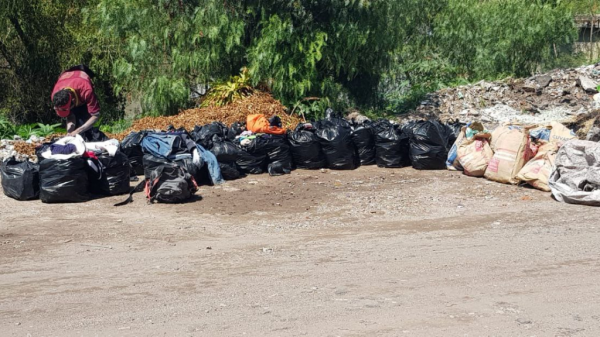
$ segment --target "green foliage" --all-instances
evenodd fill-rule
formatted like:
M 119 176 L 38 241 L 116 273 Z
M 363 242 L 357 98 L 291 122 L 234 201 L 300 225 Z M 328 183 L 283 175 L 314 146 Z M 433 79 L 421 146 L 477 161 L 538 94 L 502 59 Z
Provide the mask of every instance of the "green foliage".
M 53 125 L 47 124 L 37 123 L 37 127 L 35 131 L 38 136 L 44 137 L 57 133 L 57 129 L 62 125 L 60 123 L 56 124 L 51 124 Z
M 313 97 L 307 97 L 295 103 L 291 111 L 292 114 L 296 114 L 303 117 L 307 121 L 313 120 L 317 120 L 321 119 L 325 117 L 325 112 L 328 108 L 332 106 L 331 100 L 326 97 L 325 98 Z
M 250 83 L 251 78 L 249 75 L 247 68 L 243 68 L 241 74 L 231 77 L 229 81 L 214 84 L 207 94 L 203 102 L 203 106 L 213 105 L 220 106 L 226 105 L 250 95 L 254 90 Z
M 292 104 L 302 97 L 316 94 L 338 100 L 328 94 L 338 92 L 341 84 L 354 99 L 366 102 L 370 100 L 398 42 L 398 37 L 416 0 L 382 1 L 347 0 L 309 1 L 244 1 L 190 0 L 186 1 L 146 0 L 98 0 L 98 5 L 84 10 L 86 24 L 97 28 L 97 38 L 108 46 L 113 62 L 112 73 L 116 92 L 123 90 L 144 95 L 146 109 L 152 114 L 171 114 L 188 104 L 189 88 L 195 85 L 227 79 L 245 65 L 252 77 L 252 84 L 265 83 L 270 86 L 274 94 L 286 104 Z
M 25 124 L 17 127 L 16 132 L 16 134 L 25 140 L 29 139 L 32 136 L 39 136 L 37 128 L 36 130 L 33 125 L 29 124 Z
M 101 131 L 113 134 L 118 134 L 123 132 L 130 128 L 132 124 L 132 120 L 122 119 L 121 120 L 117 120 L 110 124 L 105 124 L 101 125 L 100 129 Z
M 15 125 L 4 117 L 0 115 L 0 139 L 12 139 L 15 134 L 17 134 Z
M 33 124 L 25 124 L 17 126 L 4 117 L 0 115 L 0 139 L 12 139 L 15 134 L 26 140 L 32 136 L 45 137 L 49 135 L 54 134 L 59 132 L 59 128 L 62 124 L 55 124 L 51 125 L 39 123 Z
M 9 121 L 16 123 L 38 122 L 51 123 L 58 119 L 50 106 L 50 92 L 61 71 L 74 64 L 85 63 L 99 75 L 94 84 L 104 122 L 109 128 L 122 129 L 124 97 L 141 97 L 145 115 L 173 114 L 195 103 L 190 100 L 191 87 L 209 84 L 214 88 L 208 99 L 223 104 L 231 102 L 254 86 L 268 87 L 275 97 L 310 119 L 320 116 L 327 104 L 339 112 L 354 106 L 376 113 L 398 113 L 414 107 L 425 94 L 444 87 L 507 76 L 525 76 L 547 68 L 578 65 L 583 59 L 572 53 L 571 46 L 577 35 L 571 14 L 598 12 L 597 0 L 404 0 L 386 1 L 364 0 L 262 0 L 176 0 L 5 0 L 0 8 L 0 107 Z M 231 78 L 245 67 L 249 70 L 236 78 Z M 319 100 L 304 100 L 305 97 L 319 97 Z
M 440 50 L 452 64 L 456 66 L 470 78 L 494 78 L 511 75 L 528 76 L 542 68 L 545 63 L 558 56 L 556 47 L 571 44 L 576 40 L 572 11 L 560 4 L 554 5 L 528 0 L 491 0 L 482 2 L 477 0 L 449 0 L 447 8 L 436 17 L 434 36 Z

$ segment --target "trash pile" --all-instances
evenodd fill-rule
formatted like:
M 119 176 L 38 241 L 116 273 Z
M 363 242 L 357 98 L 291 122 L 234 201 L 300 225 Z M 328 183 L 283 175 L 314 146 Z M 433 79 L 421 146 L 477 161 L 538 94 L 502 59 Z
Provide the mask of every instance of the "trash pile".
M 272 176 L 288 174 L 296 168 L 315 169 L 352 170 L 363 165 L 376 165 L 383 168 L 411 167 L 421 170 L 436 170 L 445 169 L 462 171 L 465 175 L 513 185 L 526 184 L 544 191 L 551 191 L 558 201 L 600 205 L 600 173 L 597 161 L 600 156 L 598 142 L 579 141 L 572 130 L 558 122 L 530 125 L 506 123 L 492 130 L 480 121 L 465 123 L 456 122 L 444 123 L 438 120 L 419 120 L 401 124 L 386 120 L 371 121 L 367 118 L 344 119 L 329 109 L 324 119 L 311 123 L 301 122 L 291 131 L 285 128 L 281 119 L 276 115 L 269 118 L 263 114 L 248 115 L 244 122 L 236 122 L 228 126 L 220 121 L 197 126 L 192 129 L 169 127 L 161 131 L 152 130 L 132 131 L 120 142 L 114 139 L 105 142 L 87 143 L 80 137 L 64 137 L 37 147 L 35 151 L 39 164 L 12 158 L 3 162 L 0 168 L 4 193 L 18 200 L 40 199 L 46 203 L 86 201 L 101 196 L 129 194 L 126 200 L 114 206 L 121 206 L 133 201 L 134 193 L 143 191 L 147 202 L 179 203 L 193 200 L 199 186 L 220 184 L 225 181 L 239 179 L 248 175 L 267 173 Z M 137 180 L 142 174 L 144 179 L 132 189 L 129 182 Z
M 508 122 L 517 122 L 525 124 L 539 124 L 552 121 L 569 122 L 575 116 L 588 113 L 593 110 L 600 108 L 600 96 L 597 91 L 600 83 L 600 64 L 596 64 L 573 69 L 559 69 L 543 74 L 524 79 L 508 79 L 503 81 L 493 82 L 482 81 L 475 84 L 445 89 L 429 94 L 410 117 L 415 119 L 430 118 L 438 118 L 443 121 L 450 120 L 459 120 L 464 123 L 478 121 L 492 125 L 498 125 Z

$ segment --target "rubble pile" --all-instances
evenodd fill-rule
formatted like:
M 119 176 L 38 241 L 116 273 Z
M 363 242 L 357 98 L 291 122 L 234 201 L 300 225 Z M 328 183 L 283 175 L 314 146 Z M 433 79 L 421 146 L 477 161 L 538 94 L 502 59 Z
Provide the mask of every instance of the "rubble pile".
M 462 122 L 479 121 L 493 125 L 508 122 L 515 122 L 535 124 L 553 121 L 570 122 L 575 116 L 585 114 L 600 107 L 600 96 L 596 87 L 600 84 L 600 64 L 596 64 L 573 69 L 559 69 L 543 74 L 524 79 L 511 79 L 495 82 L 482 81 L 475 84 L 445 89 L 429 94 L 416 110 L 408 119 L 428 118 L 436 116 L 443 121 L 452 120 L 458 120 Z
M 14 156 L 17 161 L 23 161 L 28 159 L 34 162 L 37 162 L 37 158 L 35 154 L 35 149 L 41 142 L 24 141 L 20 139 L 14 140 L 8 140 L 4 139 L 0 141 L 0 161 L 5 158 L 9 158 Z

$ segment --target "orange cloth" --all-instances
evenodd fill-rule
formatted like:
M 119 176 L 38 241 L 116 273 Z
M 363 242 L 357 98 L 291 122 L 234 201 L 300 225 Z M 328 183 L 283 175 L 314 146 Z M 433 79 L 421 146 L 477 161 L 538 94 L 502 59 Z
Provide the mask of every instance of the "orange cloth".
M 248 115 L 247 118 L 246 129 L 255 133 L 261 133 L 281 135 L 286 134 L 286 130 L 282 128 L 278 127 L 271 126 L 267 118 L 262 114 L 256 114 L 252 115 Z

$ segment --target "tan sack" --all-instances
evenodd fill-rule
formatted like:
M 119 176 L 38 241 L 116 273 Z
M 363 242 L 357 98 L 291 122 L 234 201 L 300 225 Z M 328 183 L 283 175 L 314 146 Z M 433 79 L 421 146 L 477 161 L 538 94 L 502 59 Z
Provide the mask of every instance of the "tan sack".
M 537 155 L 523 167 L 517 176 L 517 179 L 530 185 L 540 190 L 550 192 L 550 188 L 548 184 L 549 177 L 552 172 L 557 152 L 559 148 L 558 144 L 554 142 L 550 142 L 539 147 Z
M 552 121 L 551 123 L 550 142 L 554 142 L 559 144 L 560 146 L 567 141 L 578 138 L 568 128 L 560 123 Z
M 503 183 L 517 184 L 519 181 L 516 177 L 519 172 L 523 167 L 533 156 L 530 146 L 529 135 L 529 128 L 520 128 L 508 126 L 503 126 L 496 129 L 492 134 L 491 146 L 494 154 L 487 167 L 484 177 L 490 180 Z
M 465 140 L 458 148 L 458 160 L 463 169 L 465 175 L 476 177 L 483 177 L 487 167 L 494 154 L 487 138 L 476 137 L 469 140 Z

